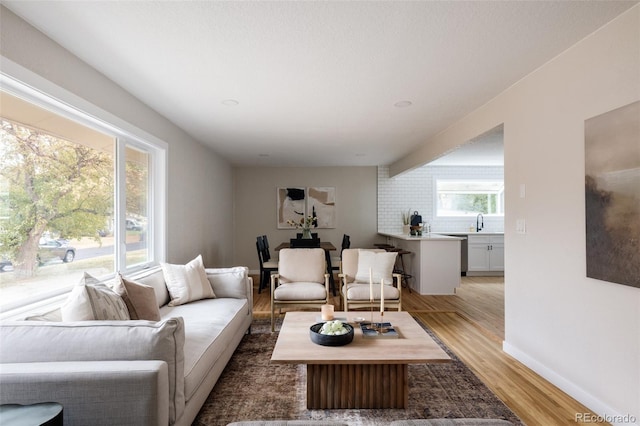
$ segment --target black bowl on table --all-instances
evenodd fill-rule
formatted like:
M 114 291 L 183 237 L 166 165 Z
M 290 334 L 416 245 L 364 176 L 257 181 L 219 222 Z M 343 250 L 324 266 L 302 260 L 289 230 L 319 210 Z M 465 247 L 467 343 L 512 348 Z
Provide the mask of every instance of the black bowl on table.
M 345 334 L 339 335 L 329 335 L 321 334 L 320 330 L 324 324 L 324 322 L 313 324 L 310 328 L 310 337 L 312 342 L 319 345 L 326 346 L 341 346 L 346 345 L 352 342 L 354 335 L 354 330 L 352 326 L 346 323 L 343 323 L 343 327 L 344 327 L 349 331 Z

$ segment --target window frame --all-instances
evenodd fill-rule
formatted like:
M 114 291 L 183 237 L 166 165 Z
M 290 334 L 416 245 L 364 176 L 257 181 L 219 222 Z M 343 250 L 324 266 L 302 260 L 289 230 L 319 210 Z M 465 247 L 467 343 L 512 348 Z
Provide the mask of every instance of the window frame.
M 119 272 L 130 276 L 158 265 L 166 260 L 167 180 L 167 143 L 48 81 L 8 61 L 14 75 L 20 75 L 20 79 L 8 74 L 5 70 L 0 70 L 0 86 L 3 91 L 85 126 L 114 137 L 115 141 L 114 154 L 115 173 L 114 196 L 115 241 L 114 246 L 114 273 L 95 278 L 103 280 L 111 280 Z M 149 213 L 148 242 L 148 260 L 144 263 L 127 268 L 125 260 L 126 254 L 125 236 L 126 216 L 126 179 L 124 179 L 125 159 L 124 153 L 127 145 L 150 154 L 147 209 Z M 7 312 L 34 305 L 40 306 L 50 301 L 58 301 L 61 295 L 68 293 L 75 283 L 71 283 L 68 287 L 18 300 L 3 306 L 3 311 Z M 36 90 L 34 82 L 41 88 Z
M 502 208 L 502 213 L 480 213 L 486 217 L 504 217 L 504 195 L 505 191 L 504 184 L 504 179 L 488 178 L 435 178 L 433 184 L 434 188 L 433 193 L 433 201 L 434 217 L 441 218 L 461 218 L 476 217 L 477 212 L 466 214 L 457 215 L 445 214 L 440 214 L 439 203 L 439 195 L 438 182 L 456 182 L 475 183 L 479 182 L 502 183 L 502 192 L 497 194 L 497 202 Z M 477 192 L 480 194 L 488 194 L 488 192 Z

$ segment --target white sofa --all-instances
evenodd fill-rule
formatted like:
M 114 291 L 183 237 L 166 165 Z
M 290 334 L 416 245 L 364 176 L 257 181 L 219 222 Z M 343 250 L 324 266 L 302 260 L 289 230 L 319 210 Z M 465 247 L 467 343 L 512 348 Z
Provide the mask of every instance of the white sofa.
M 207 277 L 213 288 L 216 298 L 200 300 L 177 306 L 168 306 L 170 299 L 161 269 L 157 268 L 135 281 L 154 287 L 162 321 L 131 320 L 127 321 L 13 321 L 0 323 L 0 404 L 30 404 L 40 402 L 58 402 L 63 405 L 65 425 L 190 425 L 196 416 L 245 333 L 250 331 L 252 319 L 252 281 L 245 267 L 220 269 L 206 269 Z

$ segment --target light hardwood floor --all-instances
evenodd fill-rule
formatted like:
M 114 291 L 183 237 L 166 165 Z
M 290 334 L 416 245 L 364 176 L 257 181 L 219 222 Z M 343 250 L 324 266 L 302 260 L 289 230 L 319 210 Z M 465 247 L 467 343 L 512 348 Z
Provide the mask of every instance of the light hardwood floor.
M 453 296 L 425 296 L 403 289 L 403 310 L 410 312 L 429 326 L 448 347 L 513 411 L 529 426 L 577 425 L 576 418 L 577 413 L 592 413 L 591 411 L 503 351 L 502 344 L 504 337 L 504 277 L 463 277 L 461 286 Z M 256 285 L 254 293 L 254 316 L 268 318 L 270 313 L 269 289 L 258 294 Z M 333 298 L 333 304 L 339 307 L 341 302 L 337 296 Z

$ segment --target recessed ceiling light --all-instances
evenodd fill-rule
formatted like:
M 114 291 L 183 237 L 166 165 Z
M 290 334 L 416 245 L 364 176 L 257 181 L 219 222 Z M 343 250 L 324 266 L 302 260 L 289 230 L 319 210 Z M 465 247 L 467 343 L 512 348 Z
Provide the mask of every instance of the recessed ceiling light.
M 226 106 L 236 106 L 240 103 L 236 100 L 232 99 L 226 99 L 221 102 L 221 103 Z
M 399 101 L 394 104 L 395 107 L 400 108 L 404 108 L 408 107 L 412 105 L 412 102 L 407 100 L 403 100 L 405 101 Z

